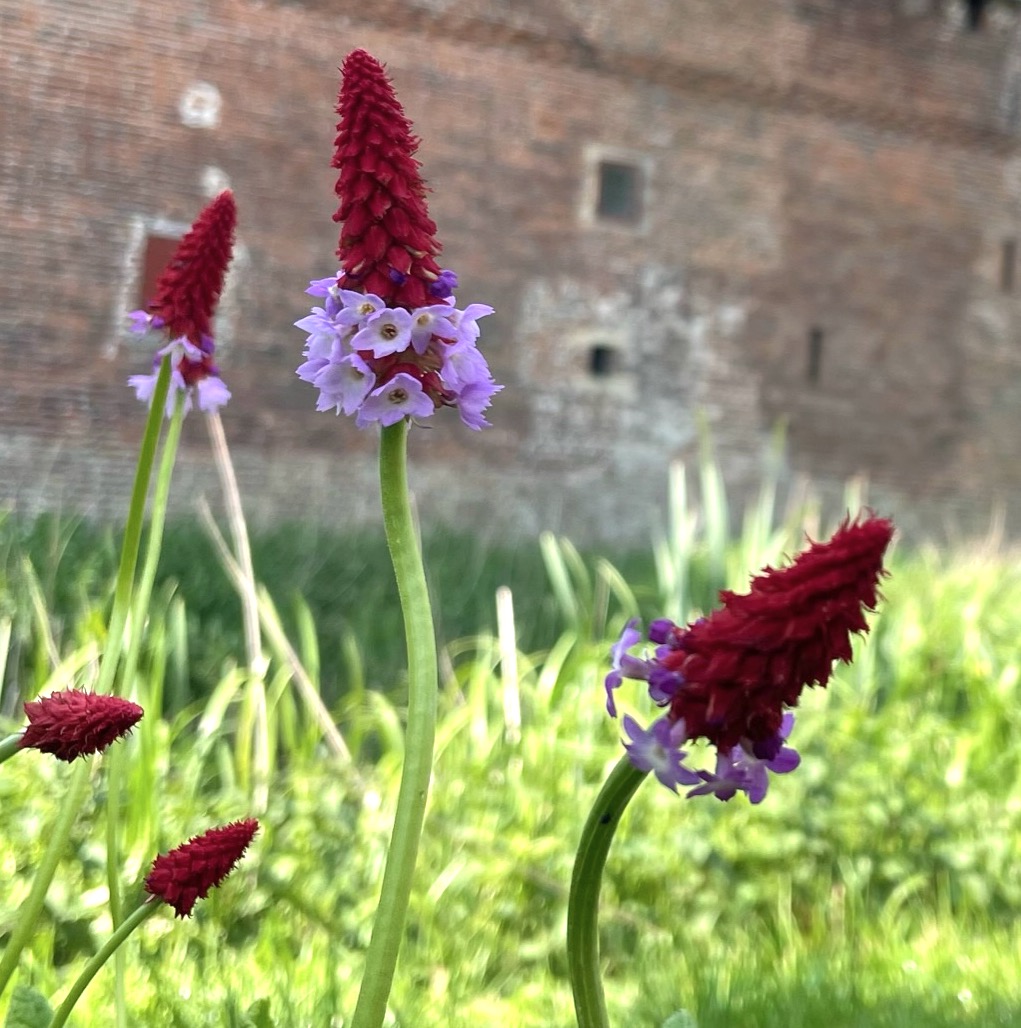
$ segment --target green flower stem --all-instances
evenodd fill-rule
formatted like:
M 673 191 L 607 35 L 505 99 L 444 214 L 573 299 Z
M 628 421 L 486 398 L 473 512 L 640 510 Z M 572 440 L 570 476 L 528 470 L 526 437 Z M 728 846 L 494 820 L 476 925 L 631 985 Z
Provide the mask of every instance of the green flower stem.
M 124 630 L 130 607 L 149 485 L 158 440 L 161 432 L 166 400 L 169 391 L 171 374 L 171 361 L 169 354 L 163 358 L 152 397 L 139 455 L 122 545 L 113 603 L 98 680 L 94 692 L 108 694 L 113 684 L 123 642 Z
M 131 630 L 126 654 L 122 663 L 116 693 L 125 697 L 131 692 L 139 658 L 150 601 L 161 552 L 171 481 L 183 425 L 185 392 L 177 391 L 174 408 L 162 446 L 150 512 L 146 549 L 141 572 L 131 594 Z M 121 863 L 121 814 L 123 807 L 124 751 L 119 747 L 107 756 L 106 853 L 106 867 L 111 921 L 115 928 L 120 924 L 123 914 L 120 887 Z M 114 991 L 117 1028 L 127 1028 L 125 983 L 126 965 L 123 951 L 117 951 L 114 960 Z
M 70 835 L 80 807 L 85 797 L 89 779 L 89 764 L 82 760 L 73 769 L 69 786 L 56 821 L 50 832 L 47 846 L 36 872 L 29 895 L 21 907 L 19 918 L 0 962 L 0 995 L 2 995 L 18 963 L 21 952 L 32 937 L 49 888 Z
M 568 964 L 577 1020 L 579 1028 L 609 1028 L 599 965 L 598 908 L 603 871 L 608 852 L 621 816 L 647 774 L 635 768 L 625 755 L 615 766 L 597 797 L 584 826 L 574 867 L 569 896 L 567 927 Z
M 144 921 L 163 908 L 162 904 L 153 899 L 145 902 L 129 915 L 116 929 L 107 941 L 89 962 L 75 981 L 49 1023 L 49 1028 L 61 1028 L 65 1023 L 77 1001 L 91 981 L 109 958 L 135 929 Z
M 408 652 L 409 692 L 404 764 L 396 812 L 382 886 L 359 995 L 351 1028 L 379 1028 L 383 1023 L 403 932 L 424 816 L 432 766 L 438 682 L 434 628 L 421 553 L 413 521 L 407 484 L 406 461 L 408 423 L 404 419 L 381 432 L 380 465 L 381 495 L 385 530 L 401 601 Z
M 19 751 L 23 732 L 18 732 L 0 740 L 0 764 L 7 761 Z

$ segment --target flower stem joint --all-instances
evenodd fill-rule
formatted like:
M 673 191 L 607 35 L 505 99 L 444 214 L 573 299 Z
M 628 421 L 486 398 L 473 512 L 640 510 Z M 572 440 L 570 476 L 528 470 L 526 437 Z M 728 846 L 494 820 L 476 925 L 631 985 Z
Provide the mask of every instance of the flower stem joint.
M 851 662 L 851 635 L 869 631 L 864 612 L 874 610 L 879 598 L 878 583 L 885 574 L 882 559 L 893 534 L 893 522 L 870 514 L 853 522 L 846 520 L 827 543 L 813 543 L 784 569 L 767 568 L 753 579 L 748 594 L 721 593 L 722 607 L 683 628 L 664 618 L 651 623 L 646 638 L 656 649 L 640 657 L 627 652 L 642 640 L 636 619 L 629 621 L 611 652 L 611 672 L 606 676 L 607 710 L 616 717 L 615 691 L 625 678 L 646 681 L 651 699 L 666 712 L 646 730 L 627 715 L 623 719 L 628 757 L 637 769 L 652 773 L 669 788 L 687 787 L 687 797 L 711 794 L 724 801 L 743 791 L 753 804 L 761 802 L 768 789 L 768 772 L 784 774 L 797 768 L 800 754 L 786 743 L 794 724 L 793 708 L 806 685 L 827 685 L 834 661 Z M 690 769 L 684 744 L 703 738 L 717 749 L 714 771 Z
M 364 50 L 354 50 L 344 61 L 337 111 L 339 118 L 333 166 L 340 171 L 335 189 L 341 203 L 333 219 L 343 224 L 337 251 L 340 267 L 334 276 L 311 282 L 307 293 L 324 301 L 295 326 L 309 334 L 298 376 L 320 390 L 316 410 L 354 415 L 359 429 L 375 423 L 388 427 L 406 417 L 426 418 L 442 406 L 455 406 L 467 427 L 478 430 L 489 425 L 483 413 L 502 386 L 496 384 L 478 347 L 479 319 L 494 312 L 487 304 L 455 307 L 456 273 L 437 264 L 440 245 L 435 238 L 436 226 L 429 216 L 416 153 L 418 142 L 381 64 Z

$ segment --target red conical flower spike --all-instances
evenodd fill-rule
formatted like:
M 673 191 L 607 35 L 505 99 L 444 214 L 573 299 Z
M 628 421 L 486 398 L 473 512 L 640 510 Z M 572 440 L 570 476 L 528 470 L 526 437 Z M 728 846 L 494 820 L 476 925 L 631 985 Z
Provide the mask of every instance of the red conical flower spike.
M 24 710 L 30 722 L 20 740 L 19 748 L 35 748 L 69 762 L 80 756 L 99 752 L 124 735 L 142 718 L 144 711 L 140 706 L 122 698 L 70 689 L 24 704 Z
M 243 856 L 259 827 L 257 819 L 247 819 L 209 830 L 154 860 L 151 870 L 145 881 L 146 891 L 172 906 L 179 917 L 189 916 L 197 900 L 203 898 L 226 878 Z
M 630 740 L 624 744 L 633 767 L 653 773 L 666 787 L 691 786 L 688 797 L 711 794 L 728 801 L 741 790 L 753 804 L 762 802 L 768 790 L 769 773 L 786 774 L 799 766 L 800 754 L 787 744 L 795 718 L 786 708 L 796 705 L 805 686 L 828 684 L 834 660 L 852 660 L 851 634 L 869 631 L 864 612 L 876 608 L 884 555 L 894 531 L 891 521 L 869 514 L 861 520 L 846 520 L 827 543 L 812 543 L 786 569 L 767 568 L 753 579 L 748 594 L 721 593 L 722 608 L 684 628 L 662 618 L 650 623 L 647 640 L 656 646 L 653 656 L 637 657 L 627 652 L 643 638 L 636 619 L 629 621 L 611 652 L 612 668 L 605 681 L 608 713 L 616 717 L 615 691 L 626 677 L 647 682 L 651 700 L 668 711 L 645 730 L 626 714 L 622 723 Z M 701 738 L 717 748 L 715 772 L 687 767 L 685 743 Z
M 419 143 L 381 64 L 365 50 L 355 50 L 346 57 L 342 69 L 342 82 L 337 108 L 340 117 L 333 166 L 341 170 L 335 189 L 341 204 L 333 220 L 343 223 L 337 254 L 345 275 L 341 286 L 380 296 L 389 306 L 411 309 L 435 303 L 435 294 L 429 291 L 441 272 L 435 258 L 440 251 L 425 200 L 425 187 L 419 173 L 420 163 L 414 156 Z
M 228 190 L 215 197 L 201 212 L 189 231 L 181 240 L 166 268 L 157 280 L 155 295 L 149 309 L 152 315 L 162 321 L 171 339 L 185 337 L 196 346 L 204 349 L 203 340 L 212 336 L 211 319 L 222 290 L 226 271 L 231 258 L 237 214 L 233 193 Z
M 769 568 L 752 580 L 750 593 L 740 595 L 727 591 L 721 592 L 722 607 L 682 632 L 678 647 L 665 657 L 662 666 L 681 675 L 684 683 L 670 702 L 670 719 L 685 722 L 687 738 L 704 737 L 721 749 L 731 748 L 744 738 L 754 742 L 774 737 L 780 731 L 784 707 L 796 705 L 805 685 L 827 685 L 834 660 L 851 661 L 851 635 L 869 630 L 863 611 L 876 608 L 884 553 L 894 533 L 889 519 L 871 516 L 860 522 L 845 522 L 827 543 L 813 542 L 791 565 L 780 570 Z

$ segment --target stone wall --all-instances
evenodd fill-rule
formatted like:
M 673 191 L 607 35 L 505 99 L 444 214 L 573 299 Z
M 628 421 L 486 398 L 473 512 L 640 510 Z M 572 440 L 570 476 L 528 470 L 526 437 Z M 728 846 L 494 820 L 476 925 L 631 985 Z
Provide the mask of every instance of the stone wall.
M 219 316 L 222 370 L 235 396 L 223 417 L 256 518 L 373 519 L 373 435 L 313 409 L 314 391 L 294 377 L 303 337 L 290 325 L 308 309 L 303 285 L 335 268 L 331 152 L 338 64 L 352 47 L 365 47 L 386 62 L 417 133 L 446 263 L 461 274 L 460 301 L 493 303 L 482 341 L 504 391 L 495 399 L 492 429 L 476 436 L 449 416 L 414 434 L 415 480 L 427 515 L 526 534 L 547 526 L 583 537 L 643 537 L 662 517 L 670 462 L 695 458 L 699 424 L 708 424 L 730 481 L 739 491 L 754 481 L 759 451 L 777 420 L 789 424 L 789 470 L 830 482 L 864 471 L 885 501 L 932 528 L 947 514 L 978 524 L 996 499 L 1021 500 L 1021 470 L 1012 454 L 1021 427 L 1020 286 L 1004 282 L 1005 245 L 1021 237 L 1021 41 L 1017 14 L 997 7 L 977 33 L 963 25 L 963 4 L 946 0 L 526 0 L 385 0 L 357 9 L 329 2 L 186 0 L 170 5 L 88 0 L 0 1 L 0 89 L 6 101 L 0 125 L 0 499 L 27 511 L 57 504 L 107 516 L 122 511 L 143 415 L 123 380 L 148 366 L 149 354 L 123 334 L 121 312 L 136 305 L 146 237 L 183 231 L 208 196 L 230 184 L 240 210 L 238 257 Z M 630 222 L 598 214 L 600 162 L 632 167 L 640 186 L 640 211 Z M 188 425 L 177 503 L 214 486 L 201 420 Z

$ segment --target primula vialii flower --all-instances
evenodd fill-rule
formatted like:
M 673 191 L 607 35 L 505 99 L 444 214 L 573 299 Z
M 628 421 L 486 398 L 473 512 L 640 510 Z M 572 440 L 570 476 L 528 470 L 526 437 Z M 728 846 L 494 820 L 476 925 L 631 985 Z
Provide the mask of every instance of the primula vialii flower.
M 742 790 L 757 804 L 767 792 L 767 771 L 786 773 L 799 765 L 798 752 L 785 745 L 795 719 L 786 709 L 795 706 L 806 685 L 827 685 L 834 660 L 851 661 L 851 634 L 868 632 L 864 611 L 876 609 L 884 554 L 894 530 L 890 520 L 870 515 L 854 522 L 845 521 L 827 543 L 813 543 L 784 569 L 767 568 L 752 580 L 749 593 L 721 592 L 722 607 L 684 628 L 662 618 L 649 626 L 648 641 L 656 646 L 652 655 L 634 656 L 626 652 L 642 639 L 636 621 L 629 622 L 611 654 L 612 669 L 606 680 L 608 712 L 616 717 L 614 693 L 624 678 L 646 681 L 651 698 L 667 712 L 646 731 L 625 716 L 626 748 L 635 767 L 653 772 L 667 787 L 692 786 L 687 796 L 713 794 L 724 801 Z M 715 771 L 688 769 L 682 744 L 702 738 L 717 748 Z
M 473 304 L 457 309 L 452 293 L 457 284 L 456 273 L 437 264 L 440 247 L 425 203 L 425 189 L 414 154 L 419 144 L 382 66 L 367 51 L 355 50 L 345 58 L 337 112 L 340 116 L 333 165 L 341 171 L 335 187 L 341 203 L 334 219 L 343 223 L 337 253 L 341 267 L 334 276 L 311 282 L 307 293 L 324 301 L 295 325 L 308 333 L 304 362 L 296 373 L 320 391 L 316 409 L 355 415 L 358 427 L 394 424 L 405 417 L 426 417 L 442 406 L 457 406 L 462 422 L 476 430 L 489 425 L 483 413 L 499 390 L 477 345 L 479 319 L 494 312 L 487 304 Z
M 150 403 L 162 358 L 169 353 L 172 363 L 172 385 L 167 402 L 167 414 L 172 413 L 178 391 L 185 392 L 185 411 L 190 410 L 194 400 L 202 411 L 215 412 L 229 400 L 230 395 L 213 360 L 215 345 L 212 333 L 212 317 L 222 290 L 232 251 L 237 214 L 233 193 L 225 191 L 212 200 L 202 211 L 189 231 L 182 239 L 157 282 L 155 296 L 148 310 L 130 312 L 131 331 L 143 335 L 151 330 L 163 331 L 170 341 L 156 353 L 151 374 L 131 376 L 128 381 L 139 399 Z
M 189 915 L 198 899 L 205 898 L 211 889 L 219 885 L 230 873 L 241 859 L 259 828 L 259 822 L 254 819 L 247 819 L 211 829 L 154 860 L 151 870 L 145 881 L 146 891 L 174 907 L 177 916 L 184 917 Z
M 115 696 L 90 693 L 80 690 L 68 689 L 23 705 L 29 722 L 19 742 L 20 748 L 35 748 L 69 762 L 79 757 L 99 752 L 124 735 L 142 718 L 144 711 L 137 704 Z

